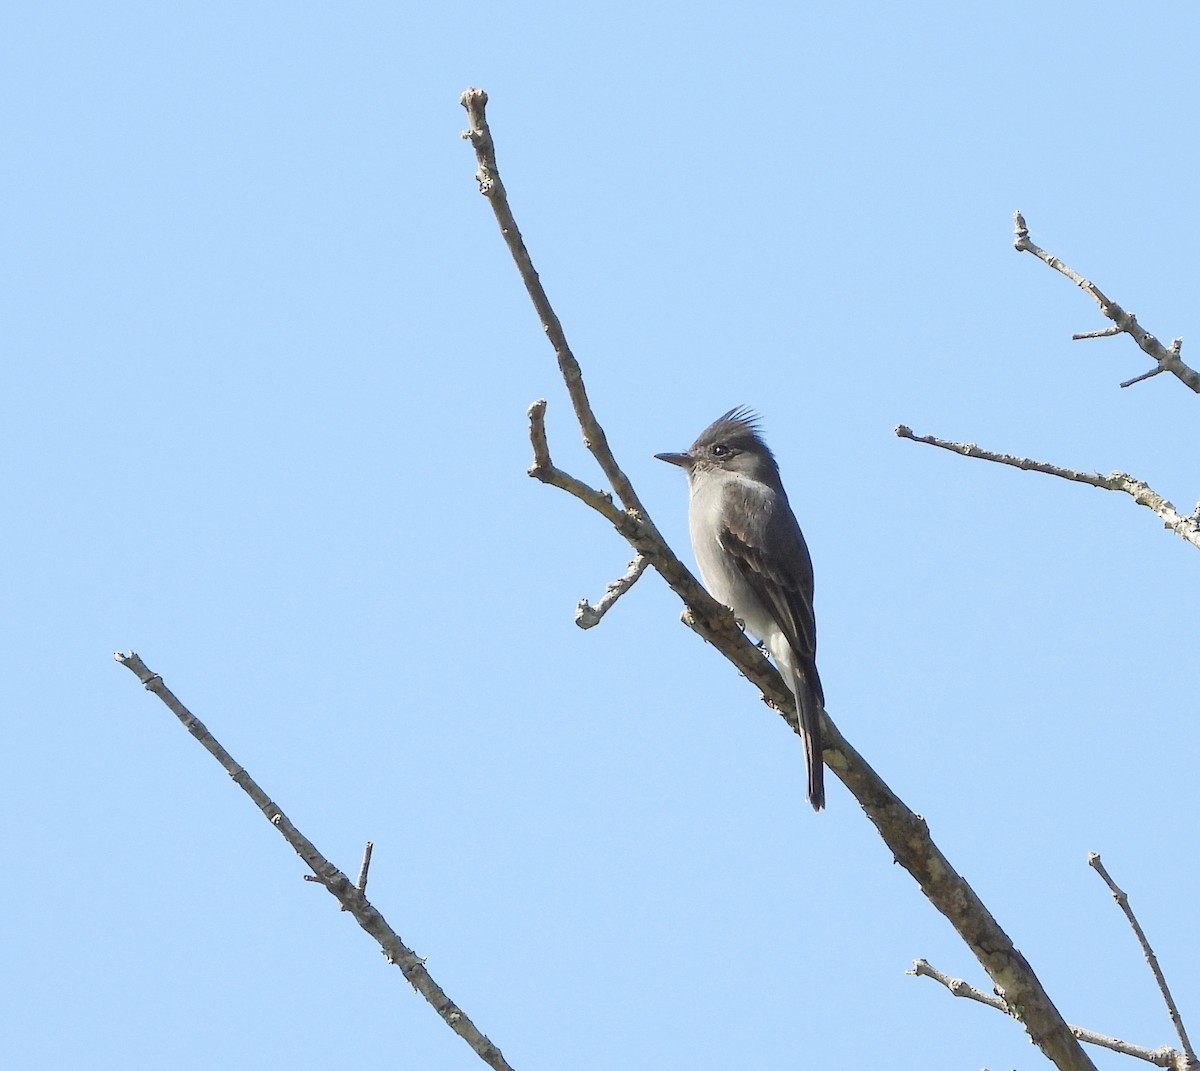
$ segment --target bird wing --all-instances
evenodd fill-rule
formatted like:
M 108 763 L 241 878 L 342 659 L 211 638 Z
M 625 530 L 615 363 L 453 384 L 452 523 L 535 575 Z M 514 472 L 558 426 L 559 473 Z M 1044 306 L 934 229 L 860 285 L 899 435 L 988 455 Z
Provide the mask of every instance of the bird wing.
M 815 663 L 816 634 L 813 607 L 813 573 L 809 554 L 801 531 L 781 489 L 769 494 L 747 481 L 735 481 L 725 493 L 742 496 L 741 501 L 725 504 L 732 507 L 721 511 L 725 520 L 719 540 L 740 574 L 778 624 L 794 654 L 792 672 L 783 674 L 795 697 L 797 714 L 805 749 L 809 801 L 817 812 L 825 806 L 823 751 L 820 712 L 824 707 L 823 691 Z M 765 526 L 753 528 L 740 520 L 760 513 L 768 510 Z
M 721 511 L 728 522 L 722 528 L 720 542 L 737 567 L 742 577 L 772 614 L 796 656 L 799 670 L 823 707 L 823 691 L 815 664 L 816 638 L 813 598 L 814 584 L 811 560 L 803 535 L 785 499 L 763 495 L 745 482 L 739 481 L 726 492 L 742 496 L 740 507 Z M 765 508 L 770 511 L 763 536 L 758 536 L 738 520 Z

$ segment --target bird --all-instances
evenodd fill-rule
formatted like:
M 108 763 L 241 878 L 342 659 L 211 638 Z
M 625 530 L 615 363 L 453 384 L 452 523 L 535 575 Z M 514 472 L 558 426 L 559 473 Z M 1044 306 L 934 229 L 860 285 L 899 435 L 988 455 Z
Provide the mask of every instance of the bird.
M 820 716 L 826 702 L 816 663 L 816 632 L 813 605 L 814 579 L 810 553 L 783 486 L 778 465 L 762 436 L 760 419 L 755 411 L 742 405 L 725 413 L 706 428 L 685 453 L 658 453 L 655 457 L 685 470 L 689 486 L 689 535 L 705 587 L 717 600 L 733 609 L 735 618 L 767 648 L 794 696 L 807 762 L 807 797 L 815 812 L 825 807 L 824 775 Z

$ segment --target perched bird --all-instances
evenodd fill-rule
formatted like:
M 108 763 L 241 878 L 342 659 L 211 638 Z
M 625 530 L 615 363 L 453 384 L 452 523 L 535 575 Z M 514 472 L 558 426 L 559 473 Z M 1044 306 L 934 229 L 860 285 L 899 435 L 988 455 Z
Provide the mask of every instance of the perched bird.
M 757 414 L 743 406 L 722 415 L 704 431 L 686 453 L 660 453 L 656 457 L 686 470 L 690 490 L 689 527 L 694 553 L 706 587 L 715 599 L 731 607 L 746 629 L 764 643 L 795 697 L 807 762 L 809 803 L 819 812 L 825 803 L 820 716 L 825 698 L 815 662 L 816 640 L 813 600 L 814 581 L 810 555 L 782 483 L 775 458 L 761 437 Z

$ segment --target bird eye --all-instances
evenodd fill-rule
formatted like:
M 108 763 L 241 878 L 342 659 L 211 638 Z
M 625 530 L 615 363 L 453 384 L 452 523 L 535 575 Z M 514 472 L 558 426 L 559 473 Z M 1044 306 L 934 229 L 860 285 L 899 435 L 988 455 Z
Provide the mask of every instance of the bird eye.
M 730 449 L 726 444 L 718 443 L 711 446 L 711 452 L 713 456 L 720 458 L 727 457 L 730 453 Z

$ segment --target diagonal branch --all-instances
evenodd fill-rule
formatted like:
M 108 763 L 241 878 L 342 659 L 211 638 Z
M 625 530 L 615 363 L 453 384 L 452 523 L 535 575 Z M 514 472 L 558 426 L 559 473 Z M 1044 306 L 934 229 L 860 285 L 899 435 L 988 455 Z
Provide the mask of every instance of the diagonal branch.
M 1187 1067 L 1195 1067 L 1197 1060 L 1177 1006 L 1152 948 L 1128 901 L 1128 895 L 1116 885 L 1104 866 L 1099 853 L 1091 852 L 1088 857 L 1088 863 L 1099 875 L 1106 884 L 1130 925 L 1154 976 L 1187 1060 Z
M 544 427 L 545 403 L 535 403 L 530 412 L 534 463 L 529 475 L 575 495 L 606 518 L 668 583 L 692 613 L 692 627 L 732 661 L 791 725 L 796 717 L 793 698 L 777 672 L 737 627 L 730 610 L 715 602 L 681 563 L 649 519 L 602 439 L 595 439 L 589 429 L 598 427 L 583 389 L 578 364 L 568 351 L 513 218 L 496 171 L 494 143 L 484 115 L 488 95 L 479 89 L 467 89 L 460 100 L 469 113 L 471 128 L 465 135 L 475 145 L 481 193 L 487 196 L 555 351 L 584 436 L 626 508 L 618 508 L 610 497 L 555 467 L 550 459 Z M 853 748 L 826 715 L 822 717 L 825 762 L 854 795 L 898 861 L 916 879 L 925 895 L 951 922 L 1004 995 L 1031 1038 L 1061 1071 L 1094 1071 L 1094 1065 L 1077 1042 L 1028 963 L 964 879 L 954 869 L 933 842 L 924 819 L 911 811 Z
M 1136 503 L 1151 510 L 1162 519 L 1164 527 L 1172 531 L 1194 546 L 1200 548 L 1200 505 L 1194 515 L 1186 516 L 1179 513 L 1172 503 L 1156 492 L 1145 482 L 1121 472 L 1114 472 L 1106 476 L 1096 473 L 1088 473 L 1020 456 L 986 450 L 973 443 L 964 443 L 927 435 L 916 435 L 907 425 L 898 425 L 894 430 L 898 437 L 939 447 L 965 456 L 994 462 L 1023 470 L 1043 473 L 1106 490 L 1123 492 L 1131 496 Z
M 1121 383 L 1120 387 L 1127 387 L 1165 371 L 1173 374 L 1194 391 L 1200 394 L 1200 374 L 1183 363 L 1180 357 L 1182 338 L 1176 338 L 1168 348 L 1139 324 L 1135 316 L 1110 299 L 1093 284 L 1057 258 L 1031 241 L 1026 223 L 1021 213 L 1014 212 L 1014 248 L 1028 252 L 1070 279 L 1096 301 L 1103 315 L 1113 322 L 1113 326 L 1102 330 L 1073 334 L 1075 340 L 1106 337 L 1127 332 L 1143 351 L 1155 361 L 1157 366 L 1154 370 Z
M 161 676 L 151 671 L 136 653 L 114 655 L 117 662 L 129 668 L 149 691 L 157 695 L 186 728 L 213 756 L 256 805 L 313 872 L 313 879 L 325 887 L 381 947 L 389 963 L 398 966 L 409 983 L 428 1001 L 454 1032 L 464 1039 L 488 1066 L 498 1071 L 513 1071 L 499 1049 L 478 1030 L 462 1010 L 454 1004 L 426 970 L 424 960 L 407 947 L 379 912 L 364 896 L 371 846 L 369 842 L 365 853 L 358 887 L 319 852 L 215 738 L 203 723 L 192 714 L 166 686 Z

